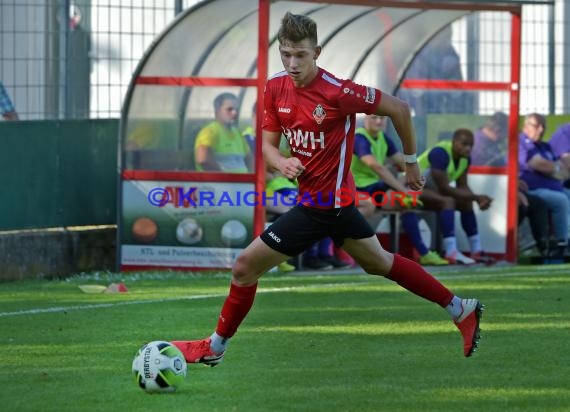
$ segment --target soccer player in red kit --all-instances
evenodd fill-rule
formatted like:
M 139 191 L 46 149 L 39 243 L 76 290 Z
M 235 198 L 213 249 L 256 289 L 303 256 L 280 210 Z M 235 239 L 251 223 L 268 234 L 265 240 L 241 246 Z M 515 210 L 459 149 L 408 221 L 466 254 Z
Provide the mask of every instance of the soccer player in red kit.
M 421 191 L 424 183 L 416 161 L 416 143 L 409 108 L 404 102 L 375 88 L 358 85 L 350 80 L 342 80 L 317 66 L 316 62 L 322 50 L 318 44 L 316 22 L 305 16 L 286 13 L 278 33 L 280 55 L 285 70 L 271 77 L 266 84 L 264 102 L 265 114 L 262 127 L 263 151 L 266 163 L 289 179 L 298 179 L 300 202 L 270 226 L 240 254 L 233 265 L 230 289 L 221 311 L 215 332 L 209 337 L 201 340 L 171 342 L 180 349 L 189 363 L 202 363 L 214 366 L 222 360 L 229 342 L 253 304 L 259 278 L 272 267 L 298 254 L 317 241 L 329 237 L 351 255 L 367 273 L 386 277 L 413 293 L 437 304 L 447 311 L 463 336 L 464 356 L 471 356 L 478 344 L 480 333 L 479 325 L 483 306 L 477 299 L 462 299 L 456 296 L 415 262 L 383 250 L 374 232 L 353 203 L 347 205 L 344 201 L 349 194 L 355 194 L 355 184 L 349 168 L 353 149 L 356 112 L 390 117 L 402 141 L 406 164 L 406 180 L 410 190 Z M 279 152 L 279 143 L 282 134 L 286 135 L 293 156 L 286 158 Z

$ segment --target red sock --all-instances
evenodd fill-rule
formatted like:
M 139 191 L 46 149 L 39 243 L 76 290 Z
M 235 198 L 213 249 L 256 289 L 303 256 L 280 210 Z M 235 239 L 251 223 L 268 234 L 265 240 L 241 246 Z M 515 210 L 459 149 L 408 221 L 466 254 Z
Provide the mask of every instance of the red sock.
M 435 303 L 444 308 L 450 303 L 454 295 L 436 279 L 415 262 L 397 254 L 394 254 L 394 259 L 392 267 L 386 277 L 394 281 L 409 291 L 417 295 Z
M 216 330 L 217 334 L 225 338 L 231 338 L 236 332 L 239 326 L 247 315 L 253 304 L 257 287 L 257 282 L 250 286 L 241 286 L 231 283 L 229 294 L 225 301 L 220 314 Z

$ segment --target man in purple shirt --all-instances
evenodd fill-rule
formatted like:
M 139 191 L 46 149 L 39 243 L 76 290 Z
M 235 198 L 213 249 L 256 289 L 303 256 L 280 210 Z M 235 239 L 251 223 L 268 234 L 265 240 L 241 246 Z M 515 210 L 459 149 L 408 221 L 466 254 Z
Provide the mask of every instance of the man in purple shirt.
M 549 143 L 554 153 L 563 163 L 567 168 L 570 164 L 570 122 L 559 127 L 554 133 L 548 143 Z M 566 179 L 564 186 L 570 188 L 570 180 Z
M 488 118 L 484 126 L 474 132 L 474 145 L 471 154 L 471 164 L 475 166 L 506 166 L 506 139 L 508 130 L 507 123 L 507 116 L 501 112 L 497 112 Z
M 570 156 L 570 123 L 566 123 L 558 128 L 554 133 L 551 138 L 549 142 L 555 154 L 561 157 L 566 156 Z
M 542 142 L 542 138 L 546 127 L 545 117 L 537 113 L 531 113 L 525 117 L 523 129 L 519 137 L 519 167 L 520 177 L 528 186 L 528 193 L 543 199 L 551 215 L 553 229 L 557 243 L 554 253 L 555 257 L 563 257 L 565 251 L 568 244 L 568 216 L 570 209 L 570 202 L 564 192 L 561 180 L 568 172 L 566 167 L 558 158 L 548 143 Z

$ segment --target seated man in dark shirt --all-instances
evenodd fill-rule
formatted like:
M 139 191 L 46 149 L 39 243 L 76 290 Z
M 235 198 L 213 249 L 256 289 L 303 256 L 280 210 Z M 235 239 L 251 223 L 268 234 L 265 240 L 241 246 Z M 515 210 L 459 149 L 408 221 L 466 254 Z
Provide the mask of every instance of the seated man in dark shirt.
M 473 193 L 468 184 L 467 177 L 470 160 L 470 155 L 473 145 L 473 133 L 467 129 L 458 129 L 454 133 L 451 141 L 441 141 L 434 147 L 423 153 L 418 160 L 419 165 L 426 178 L 426 184 L 420 199 L 426 208 L 439 211 L 445 252 L 444 258 L 451 263 L 466 264 L 472 264 L 476 262 L 492 263 L 492 259 L 483 252 L 476 219 L 473 208 L 473 202 L 477 203 L 481 211 L 487 210 L 491 205 L 492 199 L 486 195 Z M 459 210 L 461 214 L 461 222 L 470 244 L 471 257 L 464 256 L 458 249 L 455 232 L 455 210 Z M 455 187 L 449 184 L 455 181 Z

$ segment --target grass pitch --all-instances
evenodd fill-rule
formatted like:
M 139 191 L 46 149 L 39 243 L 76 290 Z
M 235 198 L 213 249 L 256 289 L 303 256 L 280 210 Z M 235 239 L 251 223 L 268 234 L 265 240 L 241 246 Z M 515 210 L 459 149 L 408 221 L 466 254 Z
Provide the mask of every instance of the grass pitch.
M 434 273 L 451 289 L 462 297 L 478 297 L 486 306 L 482 321 L 483 337 L 479 351 L 471 358 L 463 358 L 461 337 L 444 310 L 407 292 L 387 280 L 362 274 L 285 276 L 269 274 L 262 278 L 255 306 L 232 342 L 223 363 L 214 368 L 191 364 L 186 382 L 173 394 L 148 395 L 138 388 L 130 371 L 131 363 L 138 348 L 146 341 L 203 338 L 211 333 L 228 288 L 229 274 L 140 273 L 79 275 L 62 281 L 28 281 L 0 284 L 0 398 L 3 411 L 434 411 L 570 411 L 570 359 L 568 348 L 570 333 L 570 267 L 549 265 L 464 269 Z M 124 294 L 83 294 L 77 286 L 87 284 L 103 285 L 122 280 L 130 291 Z

